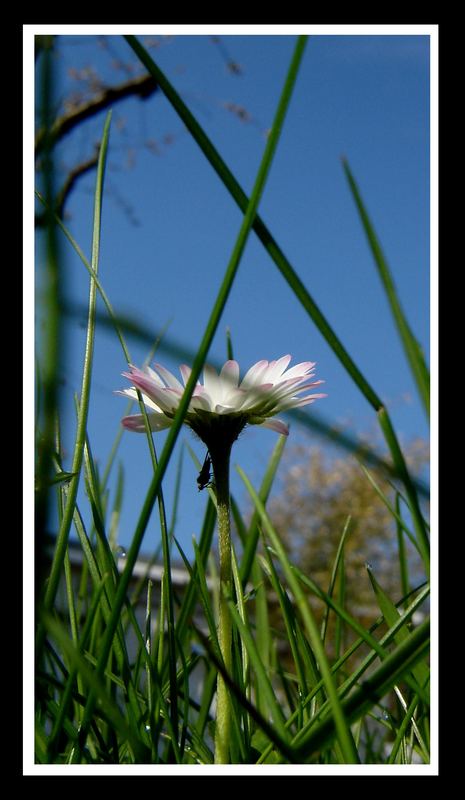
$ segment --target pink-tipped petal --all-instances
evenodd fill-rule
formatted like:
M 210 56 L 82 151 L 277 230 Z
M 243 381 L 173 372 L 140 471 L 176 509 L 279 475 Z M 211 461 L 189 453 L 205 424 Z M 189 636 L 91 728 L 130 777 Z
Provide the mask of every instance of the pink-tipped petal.
M 269 429 L 273 430 L 283 435 L 288 436 L 289 432 L 289 428 L 285 423 L 280 420 L 276 418 L 270 418 L 261 423 L 261 427 L 265 427 Z
M 215 369 L 209 364 L 205 364 L 203 372 L 204 380 L 204 387 L 206 392 L 210 397 L 213 405 L 221 399 L 221 381 Z
M 278 382 L 281 377 L 283 373 L 286 369 L 292 357 L 292 356 L 288 354 L 280 358 L 274 362 L 270 362 L 269 366 L 266 372 L 265 376 L 263 376 L 263 380 L 267 382 L 274 383 Z
M 142 433 L 146 431 L 144 416 L 140 414 L 126 416 L 121 421 L 124 428 L 132 432 Z M 164 414 L 154 414 L 148 413 L 147 416 L 150 429 L 156 432 L 162 430 L 171 426 L 171 421 Z
M 301 362 L 285 372 L 282 378 L 288 379 L 299 376 L 305 377 L 309 377 L 309 373 L 312 371 L 316 364 L 316 362 Z
M 167 386 L 175 389 L 182 394 L 183 390 L 183 387 L 177 378 L 168 370 L 161 365 L 155 362 L 154 366 L 158 373 L 164 381 Z

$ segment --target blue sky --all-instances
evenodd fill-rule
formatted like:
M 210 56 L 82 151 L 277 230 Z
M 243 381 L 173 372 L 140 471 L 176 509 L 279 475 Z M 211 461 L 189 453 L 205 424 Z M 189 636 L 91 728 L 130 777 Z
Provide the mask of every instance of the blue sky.
M 383 247 L 411 326 L 428 356 L 429 351 L 430 231 L 429 163 L 429 37 L 425 35 L 311 35 L 259 211 L 283 251 L 369 382 L 387 405 L 401 441 L 428 436 L 428 429 L 342 169 L 341 156 L 347 157 Z M 154 331 L 195 350 L 200 341 L 241 224 L 241 213 L 160 92 L 144 103 L 131 99 L 114 108 L 104 199 L 100 278 L 115 309 L 139 320 Z M 247 193 L 252 188 L 296 40 L 294 35 L 221 35 L 221 48 L 207 35 L 158 36 L 155 30 L 149 37 L 160 41 L 150 52 L 199 121 Z M 291 292 L 255 236 L 251 235 L 210 354 L 218 362 L 226 360 L 225 329 L 231 329 L 234 352 L 243 372 L 258 359 L 292 354 L 293 362 L 317 361 L 317 378 L 323 378 L 328 397 L 309 407 L 310 412 L 357 435 L 377 428 L 373 412 Z M 104 466 L 126 406 L 112 391 L 125 386 L 123 353 L 115 335 L 98 330 L 88 430 L 94 457 Z M 128 77 L 121 64 L 138 64 L 125 40 L 115 35 L 103 48 L 95 35 L 71 34 L 58 40 L 56 67 L 60 97 L 79 87 L 68 70 L 91 66 L 105 81 L 118 82 Z M 127 547 L 152 475 L 144 437 L 125 432 L 118 454 L 126 477 L 119 543 Z M 85 333 L 77 318 L 66 320 L 63 377 L 64 445 L 69 454 L 74 444 L 73 392 L 79 390 Z M 198 536 L 207 494 L 197 492 L 195 467 L 185 454 L 177 534 L 188 552 L 192 535 Z M 258 484 L 277 437 L 273 432 L 251 427 L 239 439 L 232 456 Z M 66 224 L 84 251 L 90 253 L 94 175 L 81 179 L 68 204 Z M 89 156 L 104 127 L 103 114 L 65 139 L 57 150 L 57 164 L 63 172 Z M 88 275 L 69 246 L 63 242 L 62 263 L 66 298 L 79 306 L 87 302 Z M 142 548 L 151 552 L 160 539 L 155 513 Z M 177 457 L 176 453 L 165 479 L 164 489 L 170 510 Z M 139 364 L 146 358 L 148 347 L 128 339 L 133 362 Z M 176 447 L 187 441 L 202 460 L 205 450 L 185 429 Z M 288 444 L 312 439 L 294 424 Z M 225 52 L 241 68 L 240 75 L 227 70 Z M 176 372 L 179 364 L 160 353 L 157 359 Z M 241 121 L 230 108 L 246 108 L 249 121 Z M 233 478 L 233 492 L 245 499 L 239 479 Z M 40 253 L 36 263 L 37 285 L 40 281 Z M 164 433 L 155 438 L 161 451 Z

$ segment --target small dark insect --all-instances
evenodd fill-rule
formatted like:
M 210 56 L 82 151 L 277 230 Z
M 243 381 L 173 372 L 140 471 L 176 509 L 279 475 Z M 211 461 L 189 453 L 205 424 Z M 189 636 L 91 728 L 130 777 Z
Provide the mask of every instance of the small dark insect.
M 199 491 L 209 486 L 211 479 L 211 458 L 207 450 L 207 452 L 204 463 L 200 472 L 197 478 L 197 482 Z

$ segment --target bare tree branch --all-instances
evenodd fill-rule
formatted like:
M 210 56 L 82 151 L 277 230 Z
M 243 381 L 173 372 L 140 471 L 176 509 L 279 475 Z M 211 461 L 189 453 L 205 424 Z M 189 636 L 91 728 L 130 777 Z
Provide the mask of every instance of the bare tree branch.
M 90 118 L 111 105 L 131 95 L 135 95 L 145 100 L 159 88 L 156 82 L 150 75 L 144 75 L 138 78 L 128 81 L 117 86 L 109 87 L 94 96 L 92 100 L 79 106 L 74 111 L 57 118 L 49 134 L 49 143 L 53 145 L 86 119 Z M 46 140 L 46 132 L 43 128 L 37 132 L 35 149 L 37 156 L 43 150 Z
M 62 220 L 64 213 L 64 207 L 66 202 L 78 179 L 96 167 L 98 162 L 99 146 L 97 144 L 95 155 L 75 166 L 69 173 L 62 187 L 58 193 L 56 200 L 55 212 Z M 35 222 L 36 226 L 40 227 L 46 223 L 46 213 L 36 215 Z

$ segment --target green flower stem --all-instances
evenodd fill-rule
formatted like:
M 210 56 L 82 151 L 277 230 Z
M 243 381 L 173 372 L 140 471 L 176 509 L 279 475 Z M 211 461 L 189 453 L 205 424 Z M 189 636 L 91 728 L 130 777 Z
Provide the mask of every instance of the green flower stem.
M 229 469 L 231 446 L 228 442 L 224 442 L 224 446 L 219 447 L 210 453 L 216 485 L 219 553 L 219 578 L 220 582 L 218 620 L 218 639 L 221 655 L 226 670 L 230 675 L 232 671 L 232 623 L 228 606 L 228 598 L 231 594 L 232 588 L 232 568 L 229 482 Z M 231 724 L 231 702 L 228 688 L 222 676 L 218 673 L 217 684 L 217 700 L 215 742 L 215 764 L 228 764 L 230 760 L 229 747 Z

